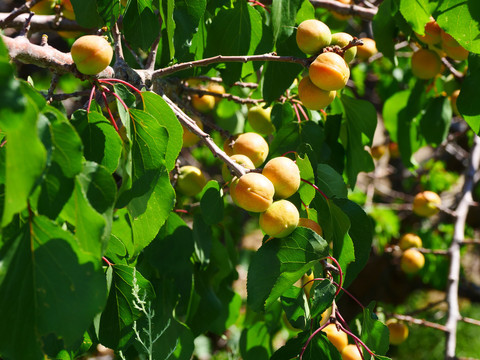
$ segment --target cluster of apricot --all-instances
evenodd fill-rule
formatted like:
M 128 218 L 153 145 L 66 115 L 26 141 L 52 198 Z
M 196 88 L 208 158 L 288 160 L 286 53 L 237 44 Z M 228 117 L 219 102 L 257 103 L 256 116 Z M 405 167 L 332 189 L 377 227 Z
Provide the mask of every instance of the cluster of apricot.
M 349 48 L 344 51 L 341 49 L 348 45 L 354 38 L 350 35 L 343 32 L 332 34 L 329 27 L 321 21 L 314 19 L 303 21 L 298 27 L 296 35 L 296 41 L 298 46 L 301 51 L 309 55 L 316 55 L 315 60 L 310 64 L 308 76 L 303 77 L 298 86 L 298 95 L 304 106 L 312 110 L 320 110 L 326 107 L 334 100 L 337 91 L 345 87 L 350 76 L 350 71 L 348 63 L 352 61 L 356 55 L 357 49 L 355 46 Z
M 337 327 L 334 323 L 330 323 L 322 330 L 326 335 L 328 339 L 335 347 L 339 352 L 341 354 L 342 360 L 361 360 L 362 356 L 359 349 L 356 344 L 348 344 L 348 335 L 343 331 Z M 319 325 L 323 325 L 329 317 L 323 315 L 327 315 L 329 316 L 328 312 L 332 313 L 330 307 L 327 311 L 322 314 L 322 320 Z
M 421 79 L 431 79 L 441 72 L 442 66 L 441 57 L 447 56 L 453 60 L 462 61 L 467 59 L 469 52 L 464 48 L 450 35 L 442 29 L 440 27 L 436 21 L 432 18 L 425 26 L 425 34 L 423 35 L 416 34 L 418 39 L 428 47 L 416 50 L 411 59 L 411 63 L 412 73 L 417 77 Z

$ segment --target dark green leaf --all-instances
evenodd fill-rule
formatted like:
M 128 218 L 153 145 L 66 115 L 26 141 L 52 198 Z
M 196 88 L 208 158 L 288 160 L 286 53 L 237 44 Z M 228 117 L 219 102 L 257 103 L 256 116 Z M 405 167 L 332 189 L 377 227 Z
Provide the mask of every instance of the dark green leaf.
M 285 124 L 291 123 L 294 118 L 294 111 L 290 103 L 287 102 L 283 104 L 277 103 L 273 106 L 271 114 L 271 118 L 272 122 L 277 130 L 277 131 Z
M 173 41 L 174 37 L 175 27 L 176 27 L 174 17 L 173 18 L 175 4 L 174 0 L 166 0 L 161 2 L 160 1 L 161 6 L 161 10 L 162 20 L 166 27 L 166 32 L 168 41 L 169 53 L 169 59 L 173 59 L 175 54 L 175 49 Z
M 457 106 L 459 111 L 476 134 L 480 134 L 480 103 L 475 95 L 477 91 L 480 80 L 480 55 L 470 54 L 468 59 L 469 65 L 467 75 L 462 83 L 460 94 L 457 100 Z
M 41 185 L 41 189 L 38 201 L 37 208 L 39 214 L 47 216 L 52 220 L 56 219 L 73 192 L 75 182 L 74 179 L 66 177 L 59 165 L 55 162 L 53 162 L 46 172 L 44 180 Z
M 123 24 L 125 37 L 128 43 L 135 48 L 138 47 L 145 51 L 149 49 L 153 42 L 160 35 L 160 28 L 158 16 L 154 12 L 151 1 L 143 0 L 129 0 L 129 4 L 124 15 Z
M 256 322 L 253 326 L 245 328 L 242 332 L 240 339 L 240 352 L 242 359 L 247 360 L 268 360 L 271 354 L 270 345 L 271 337 L 268 331 L 267 325 L 263 322 Z
M 89 28 L 100 28 L 103 24 L 102 20 L 98 13 L 97 5 L 96 0 L 71 0 L 75 15 L 75 19 L 78 24 L 84 27 Z
M 70 178 L 76 176 L 82 169 L 83 155 L 83 151 L 82 141 L 73 127 L 69 122 L 57 122 L 59 121 L 51 123 L 52 146 L 54 147 L 52 160 L 58 163 L 62 169 L 63 173 Z
M 309 320 L 309 309 L 308 302 L 304 294 L 304 289 L 294 286 L 292 286 L 283 293 L 281 297 L 282 307 L 285 312 L 288 321 L 294 328 L 299 329 L 306 329 L 306 326 L 309 325 L 308 318 Z
M 294 31 L 297 12 L 298 12 L 302 4 L 302 0 L 278 0 L 273 2 L 271 11 L 274 41 L 274 43 L 281 42 L 285 41 L 288 37 L 292 35 Z
M 194 247 L 197 260 L 203 265 L 207 265 L 210 260 L 210 256 L 212 245 L 212 230 L 210 226 L 204 221 L 203 217 L 199 214 L 195 214 L 194 218 L 193 227 L 193 231 Z
M 452 111 L 449 98 L 444 97 L 435 97 L 428 104 L 425 112 L 420 120 L 420 127 L 423 136 L 429 145 L 430 144 L 436 146 L 440 145 L 445 140 L 447 136 L 452 116 Z
M 364 309 L 363 314 L 362 329 L 361 340 L 373 351 L 377 354 L 381 355 L 385 355 L 389 348 L 389 332 L 387 326 L 380 322 L 374 312 L 374 303 L 372 302 Z
M 202 191 L 200 203 L 200 207 L 202 211 L 203 218 L 208 225 L 213 225 L 218 223 L 223 220 L 224 205 L 223 198 L 221 192 L 221 187 L 219 183 L 215 180 L 211 180 L 205 186 Z
M 317 178 L 316 185 L 330 198 L 346 198 L 348 194 L 347 188 L 345 184 L 341 175 L 328 165 L 324 164 L 317 164 Z
M 378 11 L 373 20 L 372 25 L 377 48 L 380 51 L 389 59 L 394 63 L 394 58 L 395 54 L 394 43 L 392 40 L 396 31 L 395 21 L 393 17 L 396 11 L 392 10 L 395 6 L 393 4 L 394 0 L 385 0 L 379 5 Z
M 280 156 L 289 151 L 296 148 L 299 142 L 299 127 L 298 123 L 293 123 L 293 122 L 282 127 L 277 133 L 270 145 L 269 158 Z
M 313 292 L 311 291 L 312 296 L 311 317 L 314 318 L 318 316 L 324 312 L 328 307 L 330 307 L 334 299 L 337 288 L 330 280 L 323 280 L 317 285 L 313 288 Z

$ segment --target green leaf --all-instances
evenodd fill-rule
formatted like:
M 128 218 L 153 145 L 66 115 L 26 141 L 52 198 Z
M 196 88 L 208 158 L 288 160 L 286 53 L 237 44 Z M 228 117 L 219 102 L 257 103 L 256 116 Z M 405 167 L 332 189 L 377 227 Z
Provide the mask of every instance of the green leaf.
M 144 296 L 147 301 L 153 301 L 155 294 L 153 287 L 149 281 L 142 276 L 142 274 L 133 267 L 122 265 L 116 265 L 107 267 L 106 276 L 108 283 L 108 299 L 99 321 L 97 331 L 100 342 L 106 346 L 112 348 L 120 348 L 124 347 L 133 335 L 132 323 L 142 315 L 139 310 L 134 307 L 135 298 L 132 292 L 133 286 L 134 274 L 138 285 L 140 300 Z
M 206 7 L 206 0 L 186 0 L 185 3 L 186 6 L 189 14 L 193 17 L 194 20 L 198 23 L 203 15 L 204 15 Z
M 364 148 L 365 145 L 371 146 L 377 123 L 377 116 L 375 108 L 370 102 L 363 100 L 358 100 L 345 95 L 340 98 L 345 109 L 346 121 L 346 125 L 348 137 L 348 143 L 346 147 L 347 158 L 346 165 L 348 181 L 349 185 L 353 188 L 356 182 L 358 173 L 362 171 L 368 172 L 374 169 L 373 161 L 370 155 Z
M 436 146 L 440 145 L 447 137 L 452 115 L 452 111 L 450 101 L 447 97 L 438 97 L 431 99 L 428 104 L 425 112 L 420 120 L 420 130 L 427 143 Z
M 183 134 L 182 126 L 172 110 L 160 96 L 152 92 L 142 92 L 144 101 L 145 108 L 144 110 L 155 118 L 159 125 L 164 126 L 168 133 L 168 140 L 165 158 L 167 171 L 170 171 L 174 168 L 176 160 L 182 148 Z
M 117 169 L 122 149 L 122 142 L 118 134 L 108 120 L 100 114 L 96 112 L 90 112 L 89 114 L 84 110 L 77 110 L 72 116 L 72 124 L 74 125 L 82 140 L 84 148 L 84 155 L 87 160 L 93 161 L 106 167 L 112 173 Z
M 373 351 L 377 354 L 381 355 L 385 355 L 389 348 L 389 332 L 387 326 L 382 323 L 375 314 L 374 309 L 375 304 L 372 302 L 364 309 L 363 314 L 362 329 L 361 340 Z
M 98 13 L 97 4 L 96 0 L 71 0 L 75 15 L 75 21 L 80 25 L 86 28 L 100 28 L 103 24 L 102 20 Z
M 148 50 L 154 41 L 160 34 L 160 26 L 158 17 L 154 12 L 151 1 L 143 0 L 130 0 L 123 19 L 123 25 L 125 37 L 128 43 L 135 48 L 138 47 L 145 51 Z
M 343 177 L 332 168 L 328 165 L 324 164 L 317 164 L 317 178 L 316 185 L 325 193 L 327 197 L 332 198 L 346 198 L 348 194 L 347 188 L 343 180 Z
M 332 344 L 323 333 L 316 335 L 310 342 L 303 355 L 302 359 L 314 360 L 319 359 L 340 360 L 342 359 L 340 354 L 333 344 Z M 311 333 L 310 331 L 305 331 L 288 340 L 286 344 L 275 352 L 271 358 L 271 360 L 281 360 L 297 358 L 301 352 Z
M 396 12 L 394 2 L 394 0 L 385 0 L 380 5 L 372 23 L 373 31 L 377 49 L 381 52 L 393 63 L 395 63 L 395 54 L 394 43 L 392 40 L 396 32 L 396 26 L 394 16 Z
M 428 8 L 427 0 L 401 0 L 399 10 L 405 19 L 416 33 L 423 35 L 424 31 L 425 24 L 430 20 L 430 12 Z
M 78 174 L 82 170 L 83 154 L 83 148 L 81 139 L 71 124 L 67 122 L 59 122 L 57 121 L 50 124 L 53 149 L 53 153 L 52 160 L 58 163 L 62 169 L 63 173 L 68 177 L 71 178 Z
M 203 189 L 201 194 L 200 207 L 202 211 L 203 218 L 208 225 L 213 225 L 219 223 L 223 218 L 224 208 L 224 204 L 220 185 L 216 180 L 212 180 L 207 183 Z
M 10 63 L 10 59 L 8 50 L 4 43 L 3 39 L 0 36 L 0 81 L 2 85 L 0 88 L 0 119 L 8 119 L 11 113 L 16 113 L 19 115 L 24 112 L 27 105 L 27 99 L 22 95 L 22 91 L 20 87 L 21 83 L 14 78 L 14 68 Z
M 285 41 L 287 38 L 293 34 L 294 30 L 297 12 L 298 12 L 302 4 L 302 0 L 276 0 L 278 1 L 273 1 L 271 10 L 273 33 L 274 39 L 274 43 L 281 42 Z
M 295 116 L 293 108 L 291 104 L 287 102 L 283 103 L 285 104 L 277 103 L 273 106 L 271 113 L 271 118 L 272 122 L 277 130 L 278 131 L 282 126 L 286 124 L 291 123 Z
M 271 354 L 270 345 L 271 341 L 271 337 L 269 333 L 268 328 L 264 322 L 259 321 L 252 326 L 243 329 L 240 339 L 239 344 L 240 352 L 242 359 L 247 360 L 268 360 Z
M 248 304 L 255 311 L 262 311 L 274 302 L 292 285 L 303 276 L 307 270 L 311 268 L 316 261 L 328 255 L 328 245 L 326 241 L 310 229 L 302 227 L 298 227 L 292 234 L 285 238 L 279 239 L 273 239 L 263 244 L 259 250 L 253 256 L 248 270 L 247 289 L 248 294 L 247 299 Z
M 296 159 L 296 163 L 299 168 L 300 172 L 301 179 L 308 180 L 311 184 L 315 183 L 313 168 L 306 153 L 303 158 L 297 154 Z M 315 191 L 314 187 L 307 183 L 302 181 L 298 190 L 301 200 L 308 206 L 315 196 Z
M 314 318 L 318 316 L 324 312 L 328 307 L 330 307 L 334 299 L 337 288 L 330 280 L 327 279 L 322 281 L 317 285 L 313 289 L 311 292 L 312 296 L 311 317 Z
M 0 275 L 0 315 L 3 320 L 0 325 L 0 351 L 4 357 L 19 359 L 34 359 L 43 358 L 40 337 L 50 334 L 63 339 L 66 345 L 70 345 L 81 337 L 92 321 L 95 314 L 101 311 L 105 303 L 106 297 L 105 279 L 100 267 L 99 259 L 82 252 L 72 235 L 45 217 L 39 216 L 30 219 L 0 252 L 2 261 Z
M 105 256 L 117 263 L 123 260 L 128 255 L 133 258 L 135 252 L 133 236 L 132 221 L 131 217 L 126 208 L 122 208 L 116 210 L 112 225 L 111 236 Z M 116 245 L 111 246 L 113 241 L 115 241 Z
M 169 48 L 169 59 L 173 59 L 175 54 L 175 49 L 173 39 L 174 39 L 174 35 L 176 24 L 173 16 L 175 4 L 174 0 L 165 0 L 160 3 L 162 20 L 166 26 L 166 30 Z
M 196 258 L 202 265 L 207 265 L 210 261 L 210 257 L 212 246 L 212 228 L 204 221 L 203 217 L 199 214 L 195 214 L 193 222 L 193 232 L 194 246 Z
M 303 0 L 303 1 L 299 10 L 297 13 L 296 18 L 296 23 L 299 24 L 304 21 L 309 19 L 313 19 L 315 16 L 315 9 L 311 2 L 308 0 Z
M 469 65 L 467 75 L 462 83 L 460 94 L 457 100 L 457 106 L 459 111 L 476 134 L 480 134 L 480 103 L 475 96 L 480 80 L 480 55 L 470 54 L 468 61 Z
M 288 321 L 294 328 L 299 329 L 306 329 L 307 325 L 309 325 L 308 319 L 310 318 L 309 314 L 309 310 L 308 301 L 304 295 L 304 289 L 292 285 L 290 288 L 289 288 L 282 294 L 281 299 L 282 307 L 285 312 Z
M 293 123 L 293 122 L 289 124 L 282 127 L 277 133 L 270 145 L 269 154 L 269 158 L 272 158 L 276 156 L 280 156 L 289 151 L 296 148 L 300 141 L 299 136 L 299 127 L 298 123 Z

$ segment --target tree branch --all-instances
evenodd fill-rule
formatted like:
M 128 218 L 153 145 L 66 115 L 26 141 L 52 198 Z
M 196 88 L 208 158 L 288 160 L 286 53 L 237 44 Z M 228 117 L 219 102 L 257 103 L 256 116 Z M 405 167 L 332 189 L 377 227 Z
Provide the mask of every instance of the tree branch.
M 458 293 L 460 269 L 460 248 L 464 238 L 466 220 L 469 208 L 473 201 L 472 194 L 475 173 L 478 171 L 480 160 L 480 137 L 475 134 L 474 144 L 471 150 L 471 154 L 469 164 L 466 170 L 464 187 L 463 187 L 461 199 L 456 209 L 457 217 L 455 223 L 454 234 L 452 243 L 449 249 L 450 257 L 451 258 L 446 292 L 447 294 L 448 311 L 446 325 L 446 339 L 445 360 L 455 360 L 457 323 L 461 318 L 458 301 Z
M 332 10 L 340 14 L 345 15 L 351 15 L 358 16 L 363 19 L 368 20 L 372 20 L 376 14 L 378 10 L 377 8 L 368 8 L 353 4 L 352 5 L 344 4 L 338 1 L 334 0 L 310 0 L 311 4 L 316 8 L 324 8 L 328 10 Z
M 408 315 L 395 314 L 391 314 L 391 317 L 404 321 L 415 324 L 432 328 L 446 332 L 447 331 L 446 326 L 421 319 L 418 319 Z
M 63 18 L 59 19 L 54 15 L 36 15 L 32 17 L 30 24 L 30 30 L 35 32 L 51 30 L 78 31 L 89 33 L 95 33 L 95 29 L 91 29 L 80 26 L 76 21 Z M 29 12 L 18 14 L 13 20 L 9 20 L 10 15 L 14 13 L 0 13 L 0 28 L 8 28 L 22 29 L 29 15 Z

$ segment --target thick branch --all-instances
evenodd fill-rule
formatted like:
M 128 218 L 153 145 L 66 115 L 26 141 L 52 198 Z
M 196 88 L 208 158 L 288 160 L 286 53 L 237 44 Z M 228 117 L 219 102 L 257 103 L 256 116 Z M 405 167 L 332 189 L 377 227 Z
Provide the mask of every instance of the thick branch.
M 76 21 L 63 18 L 59 19 L 54 15 L 36 15 L 32 17 L 30 25 L 30 30 L 33 31 L 61 30 L 68 31 L 78 31 L 90 33 L 94 33 L 94 29 L 85 28 L 79 25 Z M 18 29 L 22 29 L 30 13 L 24 13 L 19 15 L 14 19 L 6 22 L 11 13 L 0 13 L 0 27 L 8 27 Z
M 340 14 L 345 15 L 353 15 L 358 16 L 366 20 L 372 20 L 376 14 L 378 10 L 377 8 L 368 8 L 357 5 L 351 4 L 353 5 L 344 4 L 336 0 L 309 0 L 315 8 L 324 8 L 328 10 L 332 10 Z
M 478 171 L 480 159 L 480 138 L 475 134 L 474 144 L 471 150 L 471 154 L 470 161 L 465 176 L 465 183 L 462 192 L 462 197 L 456 209 L 457 218 L 455 224 L 453 240 L 449 250 L 451 260 L 450 263 L 447 287 L 446 293 L 447 293 L 448 312 L 446 324 L 446 340 L 445 359 L 450 360 L 455 360 L 457 323 L 461 318 L 458 301 L 458 292 L 460 269 L 460 247 L 464 240 L 465 226 L 467 216 L 469 208 L 473 201 L 472 194 L 475 173 Z

